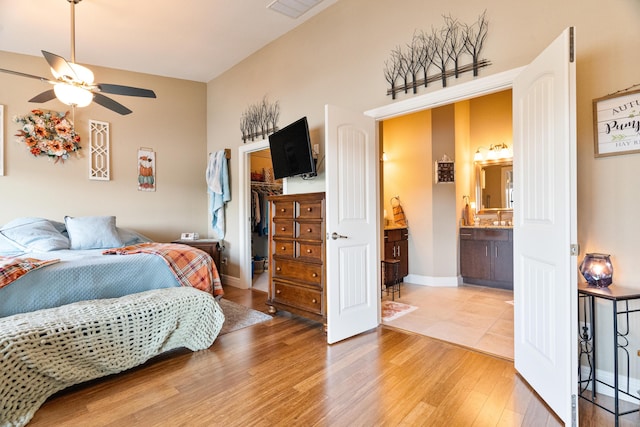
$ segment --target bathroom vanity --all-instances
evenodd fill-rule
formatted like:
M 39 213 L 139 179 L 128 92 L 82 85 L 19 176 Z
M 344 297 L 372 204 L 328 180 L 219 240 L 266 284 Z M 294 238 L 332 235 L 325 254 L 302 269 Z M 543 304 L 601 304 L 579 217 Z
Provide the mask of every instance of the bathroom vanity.
M 459 229 L 460 246 L 460 272 L 464 283 L 480 285 L 513 290 L 513 227 L 501 226 L 464 226 Z

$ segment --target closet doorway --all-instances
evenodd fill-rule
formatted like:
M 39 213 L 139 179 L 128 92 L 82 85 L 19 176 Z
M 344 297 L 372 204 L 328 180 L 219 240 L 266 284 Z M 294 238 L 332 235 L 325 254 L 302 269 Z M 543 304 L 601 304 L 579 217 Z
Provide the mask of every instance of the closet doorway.
M 252 269 L 252 288 L 264 292 L 268 291 L 269 246 L 268 235 L 269 214 L 268 205 L 268 196 L 279 195 L 283 193 L 281 180 L 276 182 L 273 178 L 273 171 L 270 150 L 268 148 L 250 153 L 250 182 L 251 196 L 250 215 L 251 219 L 250 224 L 251 230 L 250 237 Z
M 271 184 L 265 181 L 252 182 L 252 171 L 264 174 L 264 166 L 257 166 L 264 164 L 265 159 L 269 161 L 269 169 L 271 162 L 268 139 L 259 141 L 251 142 L 239 147 L 238 152 L 238 167 L 239 181 L 238 186 L 240 190 L 239 201 L 239 238 L 240 245 L 239 252 L 240 282 L 238 287 L 244 289 L 253 288 L 254 278 L 256 279 L 256 288 L 267 292 L 269 261 L 264 262 L 263 272 L 260 277 L 255 277 L 253 261 L 254 252 L 253 241 L 255 228 L 252 207 L 254 186 L 264 189 L 270 186 L 269 191 L 274 194 L 281 194 L 286 191 L 286 179 L 281 183 Z M 259 256 L 268 256 L 268 250 Z M 264 289 L 259 289 L 262 283 Z M 255 159 L 255 167 L 253 164 Z

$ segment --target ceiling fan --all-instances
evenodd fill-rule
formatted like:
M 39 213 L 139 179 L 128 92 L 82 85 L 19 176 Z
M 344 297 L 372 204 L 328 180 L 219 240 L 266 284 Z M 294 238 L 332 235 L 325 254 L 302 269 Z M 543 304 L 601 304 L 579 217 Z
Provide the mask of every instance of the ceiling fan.
M 66 0 L 70 3 L 71 13 L 71 57 L 69 62 L 60 56 L 43 50 L 42 54 L 48 63 L 55 79 L 50 79 L 38 76 L 0 68 L 0 72 L 36 79 L 50 84 L 54 87 L 31 98 L 28 102 L 43 103 L 57 98 L 62 102 L 73 107 L 86 107 L 93 101 L 102 106 L 122 115 L 131 114 L 131 110 L 118 102 L 104 95 L 102 93 L 151 98 L 157 98 L 152 90 L 113 84 L 93 83 L 94 76 L 90 69 L 75 63 L 75 5 L 82 0 Z

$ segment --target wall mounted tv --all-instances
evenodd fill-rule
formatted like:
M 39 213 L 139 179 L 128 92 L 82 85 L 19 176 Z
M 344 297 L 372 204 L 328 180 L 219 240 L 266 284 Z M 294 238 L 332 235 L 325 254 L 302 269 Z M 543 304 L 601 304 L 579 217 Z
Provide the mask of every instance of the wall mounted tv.
M 309 134 L 307 118 L 304 117 L 269 135 L 269 143 L 275 180 L 276 179 L 301 175 L 304 177 L 311 177 L 316 175 L 316 169 Z

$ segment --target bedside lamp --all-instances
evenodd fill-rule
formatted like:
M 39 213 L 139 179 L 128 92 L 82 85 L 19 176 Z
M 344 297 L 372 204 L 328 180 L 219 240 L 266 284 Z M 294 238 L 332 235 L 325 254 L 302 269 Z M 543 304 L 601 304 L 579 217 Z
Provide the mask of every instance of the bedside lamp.
M 612 283 L 613 267 L 608 254 L 594 253 L 587 253 L 584 258 L 579 267 L 581 273 L 590 286 L 603 287 L 609 287 Z

